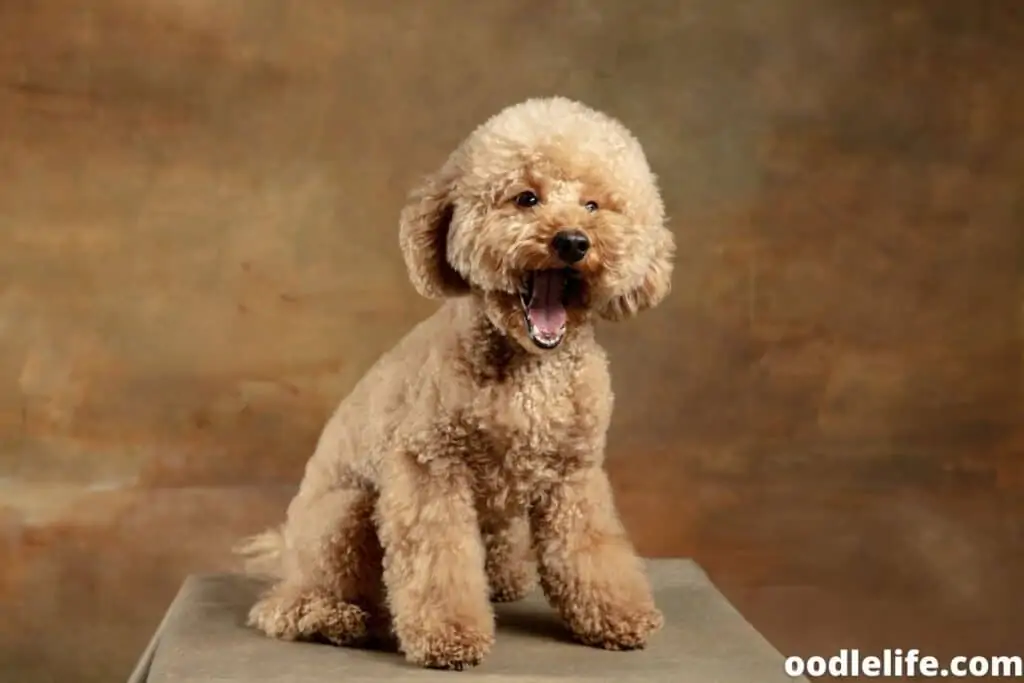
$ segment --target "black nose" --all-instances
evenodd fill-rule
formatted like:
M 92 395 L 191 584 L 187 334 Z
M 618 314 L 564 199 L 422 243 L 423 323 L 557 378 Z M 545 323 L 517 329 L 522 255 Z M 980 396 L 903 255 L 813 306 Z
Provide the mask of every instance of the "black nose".
M 552 241 L 552 246 L 558 255 L 560 259 L 569 264 L 577 263 L 583 259 L 590 247 L 590 242 L 586 234 L 578 230 L 565 230 L 557 232 Z

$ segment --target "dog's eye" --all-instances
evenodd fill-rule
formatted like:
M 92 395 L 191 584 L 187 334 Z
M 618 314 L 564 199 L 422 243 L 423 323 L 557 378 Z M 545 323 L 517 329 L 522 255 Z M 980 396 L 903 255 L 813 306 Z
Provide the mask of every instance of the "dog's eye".
M 589 201 L 584 204 L 584 206 L 587 211 L 592 213 L 598 211 L 599 207 L 598 203 L 594 201 Z
M 514 201 L 517 206 L 524 208 L 529 208 L 538 204 L 540 200 L 538 196 L 533 191 L 524 191 L 514 197 Z

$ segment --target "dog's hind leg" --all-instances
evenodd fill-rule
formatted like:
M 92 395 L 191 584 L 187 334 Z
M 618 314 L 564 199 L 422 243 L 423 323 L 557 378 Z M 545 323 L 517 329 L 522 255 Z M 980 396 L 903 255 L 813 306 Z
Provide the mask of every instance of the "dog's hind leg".
M 313 497 L 298 497 L 292 504 L 284 531 L 280 579 L 249 612 L 249 623 L 272 637 L 288 640 L 324 640 L 337 645 L 359 645 L 375 634 L 376 628 L 383 620 L 382 552 L 372 520 L 377 497 L 367 490 L 338 489 Z
M 490 591 L 491 600 L 495 602 L 508 602 L 520 600 L 526 596 L 536 583 L 536 573 L 528 520 L 525 511 L 521 514 L 508 516 L 500 513 L 485 514 L 481 522 L 481 528 L 486 551 L 486 569 Z

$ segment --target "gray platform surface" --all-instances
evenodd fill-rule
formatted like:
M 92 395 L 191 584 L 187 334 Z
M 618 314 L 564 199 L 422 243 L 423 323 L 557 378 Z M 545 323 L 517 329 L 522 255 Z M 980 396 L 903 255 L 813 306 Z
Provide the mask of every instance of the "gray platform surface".
M 246 613 L 261 588 L 258 582 L 236 575 L 196 575 L 187 579 L 129 683 L 232 683 L 316 683 L 327 682 L 498 680 L 513 682 L 593 681 L 632 681 L 686 683 L 789 683 L 807 680 L 790 678 L 783 671 L 783 657 L 730 605 L 697 564 L 688 560 L 648 560 L 648 565 L 659 606 L 666 616 L 666 624 L 644 651 L 608 652 L 574 644 L 539 592 L 518 603 L 497 606 L 498 630 L 495 647 L 481 666 L 461 672 L 423 670 L 406 663 L 399 654 L 342 648 L 317 644 L 277 642 L 243 626 Z

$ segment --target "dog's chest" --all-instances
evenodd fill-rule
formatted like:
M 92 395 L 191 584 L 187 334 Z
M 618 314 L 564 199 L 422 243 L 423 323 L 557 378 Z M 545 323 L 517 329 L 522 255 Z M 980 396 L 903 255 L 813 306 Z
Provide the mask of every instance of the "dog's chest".
M 546 371 L 542 368 L 513 375 L 506 381 L 481 384 L 474 400 L 465 410 L 466 427 L 480 438 L 476 441 L 485 445 L 485 452 L 468 452 L 465 457 L 471 468 L 478 493 L 491 506 L 502 507 L 524 503 L 537 486 L 560 479 L 582 463 L 581 454 L 587 452 L 587 442 L 591 437 L 572 377 L 564 372 Z

